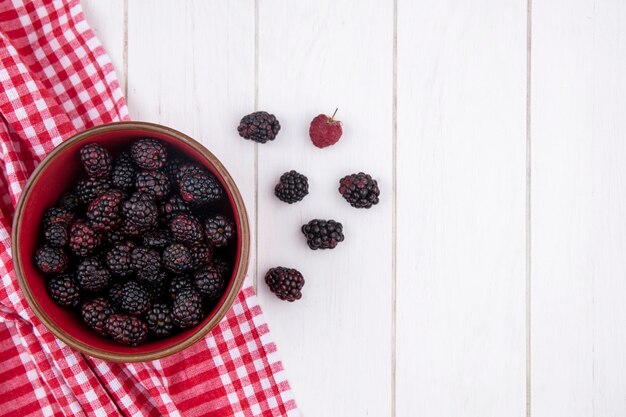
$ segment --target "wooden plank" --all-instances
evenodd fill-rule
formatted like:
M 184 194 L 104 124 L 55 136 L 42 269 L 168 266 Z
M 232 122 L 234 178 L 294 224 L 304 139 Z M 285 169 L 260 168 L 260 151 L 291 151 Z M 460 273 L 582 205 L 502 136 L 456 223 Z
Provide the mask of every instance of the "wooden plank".
M 264 0 L 259 3 L 259 108 L 276 114 L 283 127 L 275 142 L 259 145 L 259 294 L 274 337 L 279 347 L 298 403 L 304 416 L 389 416 L 391 412 L 391 325 L 392 79 L 392 2 L 372 0 L 353 2 L 322 0 L 315 2 L 291 2 Z M 351 208 L 338 194 L 338 181 L 342 176 L 362 170 L 370 173 L 379 180 L 382 192 L 381 203 L 368 211 Z M 292 305 L 277 299 L 261 280 L 268 268 L 279 265 L 298 268 L 306 278 L 302 300 Z M 313 218 L 334 219 L 344 224 L 346 240 L 333 251 L 310 251 L 299 228 Z M 326 149 L 315 149 L 308 137 L 309 122 L 320 113 L 331 113 L 338 107 L 337 118 L 343 121 L 344 136 L 338 144 Z M 291 205 L 280 202 L 272 193 L 281 173 L 294 168 L 309 177 L 311 193 L 301 202 Z
M 397 151 L 397 416 L 526 416 L 525 303 L 526 52 L 526 1 L 497 2 L 423 1 L 398 0 Z
M 253 240 L 256 221 L 254 214 L 255 172 L 253 150 L 238 137 L 237 128 L 240 116 L 252 110 L 254 106 L 254 6 L 246 1 L 212 2 L 197 1 L 177 2 L 160 2 L 156 8 L 150 0 L 129 2 L 128 19 L 128 102 L 132 119 L 158 122 L 176 128 L 200 141 L 220 159 L 234 178 L 247 205 Z M 251 266 L 255 261 L 255 253 L 251 253 Z
M 535 2 L 533 7 L 532 100 L 532 228 L 532 416 L 626 416 L 626 307 L 623 300 L 626 289 L 626 233 L 624 211 L 626 172 L 625 119 L 623 115 L 626 104 L 626 52 L 624 48 L 626 4 L 618 1 L 597 2 L 591 1 L 569 1 Z
M 125 4 L 124 0 L 112 0 L 108 1 L 94 0 L 82 0 L 81 3 L 87 21 L 94 31 L 105 48 L 113 63 L 123 92 L 124 91 L 126 79 L 124 58 L 125 48 Z

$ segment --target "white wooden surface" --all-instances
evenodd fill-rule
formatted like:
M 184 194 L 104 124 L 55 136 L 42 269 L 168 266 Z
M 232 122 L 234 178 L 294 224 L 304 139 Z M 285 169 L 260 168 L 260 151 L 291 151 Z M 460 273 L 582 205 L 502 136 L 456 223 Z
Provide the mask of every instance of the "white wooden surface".
M 626 416 L 626 216 L 626 81 L 626 4 L 618 0 L 522 0 L 498 1 L 420 0 L 217 1 L 83 0 L 86 16 L 112 57 L 126 91 L 132 118 L 163 123 L 193 135 L 216 153 L 232 173 L 245 198 L 253 230 L 251 274 L 258 279 L 259 296 L 303 416 L 563 417 Z M 337 181 L 342 175 L 363 169 L 378 178 L 382 191 L 381 203 L 369 211 L 352 209 L 337 195 Z M 265 287 L 262 275 L 275 264 L 299 268 L 307 279 L 303 299 L 293 305 L 278 301 Z M 239 117 L 258 108 L 278 115 L 283 128 L 276 142 L 260 146 L 240 139 L 235 130 Z M 347 239 L 335 251 L 311 252 L 305 245 L 298 226 L 314 217 L 343 221 Z M 310 118 L 337 108 L 344 125 L 344 139 L 331 149 L 319 150 L 309 144 L 307 131 Z M 271 191 L 281 172 L 295 168 L 310 177 L 311 193 L 303 202 L 290 207 L 277 201 Z

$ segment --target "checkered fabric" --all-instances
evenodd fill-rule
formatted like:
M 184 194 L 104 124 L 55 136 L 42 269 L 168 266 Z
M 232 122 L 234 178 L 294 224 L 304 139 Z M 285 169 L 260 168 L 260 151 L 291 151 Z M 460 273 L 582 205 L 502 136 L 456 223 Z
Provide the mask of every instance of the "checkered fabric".
M 41 415 L 130 416 L 297 416 L 296 406 L 250 282 L 246 282 L 233 307 L 219 326 L 208 336 L 184 352 L 156 361 L 132 364 L 116 364 L 81 355 L 55 338 L 31 312 L 18 286 L 11 257 L 10 235 L 13 212 L 22 188 L 31 172 L 50 150 L 77 131 L 104 123 L 128 119 L 128 113 L 113 67 L 102 46 L 86 23 L 78 1 L 48 1 L 0 0 L 0 274 L 2 281 L 0 294 L 0 414 L 24 417 Z

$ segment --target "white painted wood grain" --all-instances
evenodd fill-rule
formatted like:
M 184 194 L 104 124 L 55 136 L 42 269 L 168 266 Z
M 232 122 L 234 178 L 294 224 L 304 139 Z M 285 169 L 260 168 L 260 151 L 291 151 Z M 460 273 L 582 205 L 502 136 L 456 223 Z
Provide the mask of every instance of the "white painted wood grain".
M 392 100 L 392 2 L 373 0 L 354 2 L 327 0 L 312 2 L 291 2 L 264 0 L 259 3 L 259 108 L 276 114 L 283 126 L 275 142 L 259 146 L 259 292 L 263 308 L 285 364 L 299 405 L 305 416 L 389 416 L 391 412 L 391 302 Z M 378 179 L 382 192 L 380 204 L 369 210 L 354 209 L 345 202 L 337 191 L 339 177 L 364 170 Z M 295 267 L 304 274 L 306 281 L 302 299 L 294 305 L 278 300 L 261 280 L 267 269 L 278 265 Z M 332 251 L 311 251 L 306 244 L 299 227 L 313 218 L 334 219 L 343 223 L 346 240 Z M 339 107 L 337 117 L 343 121 L 344 135 L 339 143 L 327 149 L 317 149 L 309 141 L 308 130 L 311 119 L 321 113 L 331 113 Z M 282 203 L 273 196 L 273 189 L 281 174 L 293 168 L 309 177 L 310 193 L 302 202 L 292 205 Z
M 624 301 L 626 290 L 626 223 L 624 215 L 626 196 L 626 119 L 623 114 L 626 107 L 626 59 L 625 38 L 626 3 L 616 1 L 567 1 L 533 2 L 532 94 L 532 350 L 532 417 L 571 416 L 593 416 L 614 417 L 626 415 L 626 307 Z
M 525 223 L 526 2 L 521 0 L 503 2 L 421 1 L 398 0 L 398 46 L 397 95 L 398 99 L 397 176 L 398 180 L 397 215 L 397 416 L 521 417 L 525 415 Z
M 94 31 L 99 39 L 102 43 L 111 59 L 115 68 L 122 91 L 124 91 L 126 79 L 125 74 L 124 55 L 125 45 L 125 25 L 124 21 L 125 9 L 125 4 L 124 0 L 112 0 L 108 1 L 96 0 L 81 0 L 81 4 L 87 21 Z
M 192 1 L 180 2 L 163 1 L 157 2 L 140 0 L 129 2 L 128 19 L 128 103 L 132 119 L 158 122 L 182 131 L 200 141 L 221 160 L 236 181 L 247 207 L 253 240 L 256 221 L 254 214 L 255 172 L 253 148 L 239 138 L 236 130 L 240 117 L 253 109 L 255 89 L 254 80 L 254 4 L 244 0 L 221 2 Z M 255 261 L 255 253 L 251 252 L 251 266 Z

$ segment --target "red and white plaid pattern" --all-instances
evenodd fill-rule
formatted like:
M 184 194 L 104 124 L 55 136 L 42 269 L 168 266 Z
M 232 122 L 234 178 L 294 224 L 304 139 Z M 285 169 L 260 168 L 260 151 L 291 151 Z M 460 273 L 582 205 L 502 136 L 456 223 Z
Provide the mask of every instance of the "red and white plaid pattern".
M 55 338 L 33 314 L 27 305 L 18 286 L 11 257 L 10 234 L 13 212 L 23 186 L 31 172 L 50 150 L 75 132 L 98 124 L 128 119 L 128 111 L 111 63 L 102 46 L 86 23 L 78 1 L 40 1 L 0 0 L 0 273 L 2 280 L 0 297 L 0 413 L 22 417 L 44 415 L 127 416 L 297 416 L 296 406 L 250 282 L 246 282 L 233 307 L 222 322 L 209 336 L 183 352 L 157 361 L 133 364 L 116 364 L 81 355 Z

